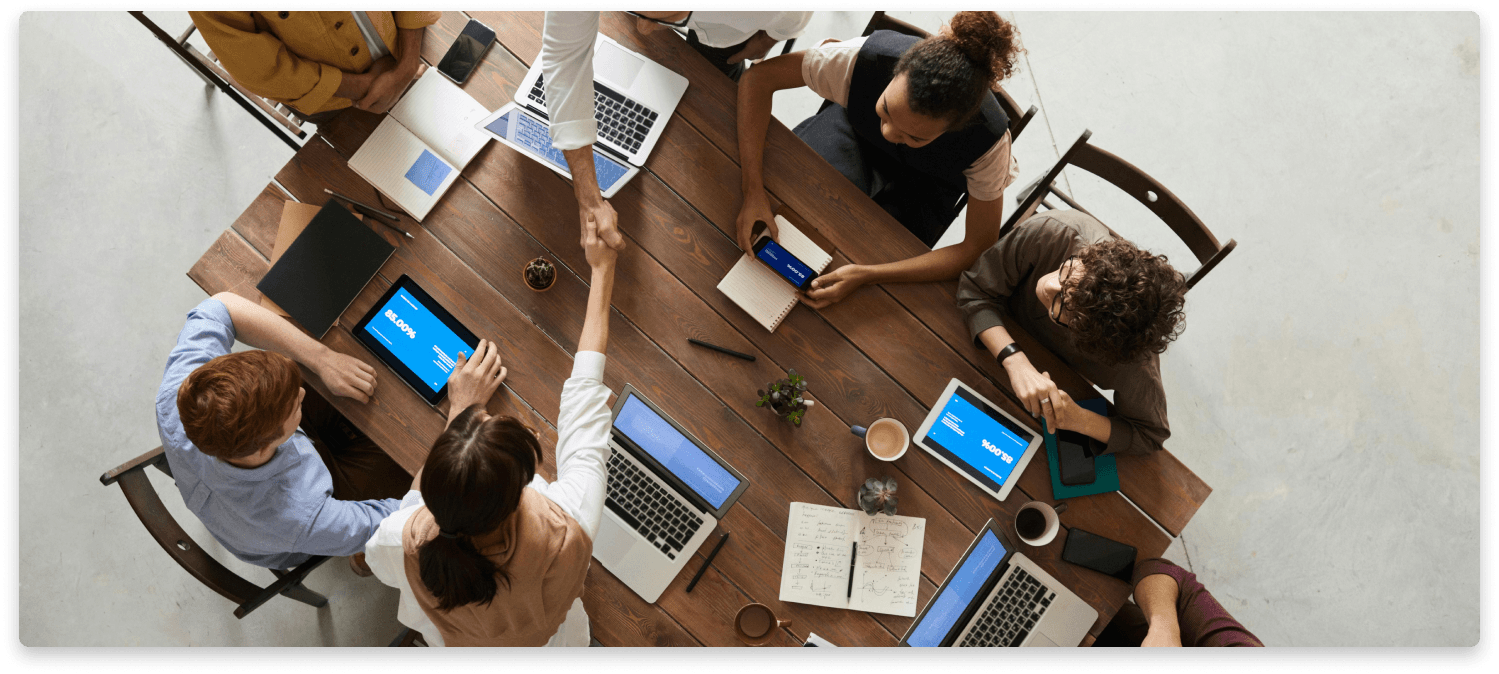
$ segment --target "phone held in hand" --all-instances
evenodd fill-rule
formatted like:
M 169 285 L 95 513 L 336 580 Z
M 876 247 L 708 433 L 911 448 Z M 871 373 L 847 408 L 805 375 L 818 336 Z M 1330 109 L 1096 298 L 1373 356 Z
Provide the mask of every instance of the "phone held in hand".
M 1075 527 L 1069 531 L 1061 559 L 1074 564 L 1118 578 L 1127 583 L 1131 582 L 1134 571 L 1134 563 L 1137 553 L 1136 548 Z
M 784 280 L 800 291 L 806 290 L 818 275 L 811 267 L 794 256 L 766 233 L 760 233 L 753 245 L 753 255 L 760 261 L 768 266 Z
M 1057 433 L 1057 447 L 1059 458 L 1059 476 L 1061 484 L 1072 486 L 1092 484 L 1096 478 L 1094 463 L 1094 458 L 1086 452 L 1088 437 L 1074 431 L 1062 430 Z
M 467 24 L 437 66 L 439 72 L 457 84 L 463 84 L 476 67 L 495 39 L 496 33 L 478 20 L 470 19 Z

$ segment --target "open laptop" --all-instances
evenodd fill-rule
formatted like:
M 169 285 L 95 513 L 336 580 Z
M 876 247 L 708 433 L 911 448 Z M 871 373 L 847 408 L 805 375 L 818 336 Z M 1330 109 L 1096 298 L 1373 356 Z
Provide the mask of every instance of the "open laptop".
M 502 143 L 541 163 L 571 180 L 572 176 L 563 152 L 552 147 L 548 121 L 512 102 L 505 105 L 481 121 L 477 126 Z M 594 147 L 594 159 L 596 182 L 604 198 L 611 198 L 642 169 L 618 158 L 615 154 L 601 150 L 597 143 Z
M 636 166 L 642 166 L 688 86 L 686 78 L 622 46 L 611 38 L 597 34 L 593 55 L 595 118 L 598 123 L 598 139 L 595 145 Z M 541 60 L 538 54 L 515 93 L 515 102 L 543 119 L 549 119 L 545 99 Z
M 971 388 L 954 378 L 949 383 L 913 436 L 916 444 L 999 500 L 1005 500 L 1042 442 L 1042 436 L 1032 431 Z
M 926 647 L 951 646 L 1078 646 L 1100 615 L 1097 611 L 1009 544 L 991 518 L 901 639 L 900 645 Z
M 646 601 L 654 604 L 747 487 L 746 478 L 627 384 L 613 406 L 610 452 L 607 459 L 608 483 L 604 514 L 593 550 L 593 557 Z

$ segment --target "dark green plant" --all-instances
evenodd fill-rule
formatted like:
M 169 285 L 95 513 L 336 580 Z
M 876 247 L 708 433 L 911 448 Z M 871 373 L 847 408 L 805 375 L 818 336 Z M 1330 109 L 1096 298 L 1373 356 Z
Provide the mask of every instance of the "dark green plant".
M 807 383 L 805 378 L 797 374 L 794 369 L 788 369 L 787 377 L 771 383 L 768 391 L 762 390 L 756 391 L 760 397 L 755 406 L 768 407 L 779 416 L 783 417 L 799 427 L 807 408 L 814 406 L 814 402 L 805 398 Z
M 898 504 L 898 498 L 895 494 L 897 487 L 896 481 L 891 477 L 886 476 L 882 479 L 868 478 L 858 491 L 857 500 L 859 505 L 868 515 L 874 515 L 882 512 L 886 515 L 895 515 Z

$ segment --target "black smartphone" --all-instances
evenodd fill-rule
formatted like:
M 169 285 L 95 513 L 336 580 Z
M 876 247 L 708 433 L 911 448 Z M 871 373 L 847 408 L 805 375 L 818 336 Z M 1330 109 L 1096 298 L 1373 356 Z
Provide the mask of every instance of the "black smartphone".
M 1096 479 L 1094 463 L 1094 457 L 1088 455 L 1086 448 L 1089 438 L 1075 431 L 1062 430 L 1057 433 L 1057 446 L 1059 458 L 1059 470 L 1060 482 L 1064 485 L 1085 485 L 1093 483 Z
M 1068 562 L 1121 579 L 1127 583 L 1131 582 L 1134 571 L 1134 563 L 1137 553 L 1136 548 L 1075 527 L 1069 531 L 1061 559 Z
M 495 39 L 496 33 L 478 20 L 471 19 L 436 67 L 447 78 L 460 85 L 469 77 Z
M 799 290 L 806 290 L 818 275 L 811 267 L 794 256 L 778 243 L 773 240 L 768 233 L 764 233 L 753 243 L 753 252 L 756 258 L 776 272 L 784 280 Z

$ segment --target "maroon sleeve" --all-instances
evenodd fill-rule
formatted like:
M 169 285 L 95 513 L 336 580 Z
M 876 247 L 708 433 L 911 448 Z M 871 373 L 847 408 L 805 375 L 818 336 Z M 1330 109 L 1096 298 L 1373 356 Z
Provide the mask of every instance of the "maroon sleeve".
M 1263 643 L 1246 629 L 1227 612 L 1196 578 L 1194 574 L 1162 558 L 1155 558 L 1136 563 L 1134 579 L 1136 585 L 1147 576 L 1161 574 L 1169 576 L 1175 580 L 1178 586 L 1178 596 L 1176 605 L 1181 638 L 1183 646 L 1212 647 L 1262 647 Z

